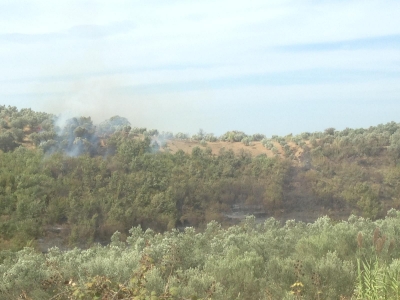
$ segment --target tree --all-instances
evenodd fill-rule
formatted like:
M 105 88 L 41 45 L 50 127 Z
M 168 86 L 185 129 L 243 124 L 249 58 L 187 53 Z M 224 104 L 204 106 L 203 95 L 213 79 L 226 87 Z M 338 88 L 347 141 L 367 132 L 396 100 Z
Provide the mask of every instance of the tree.
M 331 128 L 333 127 L 329 128 L 328 128 L 324 130 L 325 134 L 330 135 L 334 135 L 335 131 L 335 128 Z
M 16 143 L 14 135 L 9 131 L 1 133 L 0 134 L 0 150 L 4 151 L 5 152 L 11 151 L 18 147 L 18 144 Z

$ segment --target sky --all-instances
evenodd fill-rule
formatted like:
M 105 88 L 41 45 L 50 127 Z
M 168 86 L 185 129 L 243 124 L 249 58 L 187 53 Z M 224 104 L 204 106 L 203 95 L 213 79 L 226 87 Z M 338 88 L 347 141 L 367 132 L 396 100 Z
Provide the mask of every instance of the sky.
M 195 134 L 201 127 L 205 132 L 220 135 L 229 130 L 239 130 L 250 134 L 283 135 L 319 131 L 332 127 L 337 129 L 367 127 L 394 121 L 400 123 L 400 1 L 310 0 L 254 0 L 250 1 L 222 0 L 185 1 L 181 0 L 77 1 L 70 0 L 44 1 L 0 0 L 0 104 L 32 109 L 52 113 L 91 117 L 97 123 L 116 115 L 128 118 L 132 126 L 154 128 L 159 130 Z

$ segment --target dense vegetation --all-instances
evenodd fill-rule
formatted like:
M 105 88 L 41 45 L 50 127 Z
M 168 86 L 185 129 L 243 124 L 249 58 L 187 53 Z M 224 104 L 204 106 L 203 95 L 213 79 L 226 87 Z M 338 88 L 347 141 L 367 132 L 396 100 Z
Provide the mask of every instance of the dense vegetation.
M 3 247 L 20 248 L 28 241 L 38 239 L 49 225 L 66 223 L 69 227 L 68 244 L 90 245 L 94 239 L 108 238 L 117 230 L 127 233 L 130 228 L 139 224 L 160 231 L 186 225 L 198 226 L 213 220 L 222 220 L 221 212 L 230 210 L 231 205 L 238 202 L 251 201 L 273 208 L 281 206 L 283 181 L 289 168 L 289 164 L 276 158 L 259 157 L 253 158 L 244 153 L 239 158 L 229 151 L 223 152 L 218 156 L 213 156 L 209 151 L 195 148 L 190 156 L 181 151 L 174 154 L 155 152 L 154 141 L 142 130 L 134 131 L 125 125 L 118 131 L 106 131 L 101 124 L 100 129 L 108 134 L 107 145 L 101 147 L 99 138 L 89 117 L 69 120 L 58 135 L 51 129 L 31 133 L 29 137 L 36 142 L 37 147 L 34 151 L 21 146 L 0 155 L 1 241 Z M 21 126 L 35 127 L 41 124 L 21 122 Z M 44 140 L 44 136 L 51 136 L 50 140 Z
M 249 136 L 236 130 L 222 135 L 218 140 L 236 142 L 245 139 L 250 142 L 260 141 L 277 155 L 252 157 L 245 149 L 238 155 L 226 150 L 214 156 L 208 147 L 200 144 L 204 139 L 215 141 L 215 137 L 200 130 L 192 139 L 200 141 L 198 147 L 194 147 L 190 155 L 180 151 L 170 154 L 165 142 L 174 135 L 144 128 L 133 128 L 125 118 L 116 116 L 95 126 L 89 117 L 72 118 L 63 123 L 54 116 L 25 109 L 1 106 L 0 163 L 0 247 L 17 249 L 45 235 L 52 226 L 65 226 L 64 242 L 70 245 L 88 246 L 94 241 L 108 240 L 112 233 L 118 230 L 126 235 L 131 227 L 139 225 L 159 231 L 187 226 L 201 227 L 213 219 L 227 225 L 233 223 L 225 216 L 235 207 L 253 207 L 269 216 L 278 216 L 282 213 L 299 210 L 319 210 L 334 215 L 347 216 L 354 212 L 373 219 L 383 216 L 390 207 L 399 208 L 400 172 L 398 161 L 400 154 L 400 125 L 394 122 L 365 129 L 336 131 L 332 128 L 319 132 L 268 138 L 260 134 Z M 294 156 L 295 149 L 302 149 L 302 156 Z M 178 139 L 188 138 L 183 134 L 176 134 Z
M 134 127 L 124 118 L 116 116 L 95 126 L 89 116 L 63 120 L 52 115 L 13 107 L 0 106 L 0 253 L 1 271 L 0 294 L 13 300 L 17 294 L 24 298 L 44 299 L 60 294 L 59 298 L 93 299 L 98 293 L 107 299 L 117 298 L 116 293 L 136 299 L 187 299 L 194 297 L 218 299 L 280 299 L 287 298 L 325 299 L 368 298 L 366 293 L 383 292 L 395 299 L 399 252 L 395 242 L 398 238 L 399 214 L 392 210 L 388 218 L 381 220 L 390 208 L 400 208 L 400 125 L 394 122 L 365 129 L 347 129 L 340 131 L 330 128 L 322 132 L 266 138 L 263 134 L 248 135 L 239 131 L 230 131 L 219 137 L 200 131 L 191 137 L 183 133 L 175 134 Z M 241 225 L 228 227 L 236 223 L 229 215 L 238 207 L 278 218 L 290 212 L 317 212 L 331 215 L 336 221 L 323 218 L 311 224 L 288 222 L 282 227 L 271 218 L 263 225 L 256 225 L 251 218 Z M 54 231 L 62 231 L 60 244 L 65 249 L 94 247 L 84 250 L 63 251 L 55 249 L 41 255 L 32 249 L 48 250 L 40 247 L 40 241 L 52 239 Z M 241 143 L 244 149 L 239 154 L 222 149 L 218 155 L 213 154 L 207 144 L 218 142 Z M 197 141 L 191 153 L 167 151 L 170 139 Z M 253 156 L 245 149 L 258 141 L 273 154 Z M 350 218 L 347 222 L 337 222 L 353 213 L 369 219 Z M 93 246 L 96 242 L 107 243 L 113 234 L 111 246 Z
M 132 228 L 126 242 L 122 241 L 119 231 L 113 235 L 108 246 L 94 246 L 86 250 L 76 249 L 64 252 L 54 247 L 45 254 L 36 252 L 30 247 L 17 252 L 3 251 L 0 269 L 0 298 L 5 299 L 34 299 L 232 299 L 399 299 L 400 291 L 400 249 L 397 242 L 400 238 L 400 212 L 391 210 L 385 219 L 375 221 L 351 216 L 348 221 L 334 222 L 327 217 L 321 218 L 311 224 L 289 221 L 283 226 L 272 218 L 261 224 L 257 224 L 254 217 L 249 217 L 241 224 L 224 229 L 215 221 L 210 222 L 202 233 L 189 226 L 182 232 L 172 230 L 160 235 L 149 229 L 144 231 L 139 227 Z

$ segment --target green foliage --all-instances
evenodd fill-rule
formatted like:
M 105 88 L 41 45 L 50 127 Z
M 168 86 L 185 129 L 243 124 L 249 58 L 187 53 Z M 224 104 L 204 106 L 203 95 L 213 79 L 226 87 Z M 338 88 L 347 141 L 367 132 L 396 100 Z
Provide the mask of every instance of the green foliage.
M 224 134 L 219 138 L 221 141 L 238 142 L 242 141 L 243 139 L 247 137 L 247 136 L 244 132 L 233 130 L 235 131 L 229 131 Z
M 160 235 L 150 230 L 143 231 L 140 227 L 133 227 L 125 242 L 122 233 L 115 232 L 108 247 L 97 245 L 85 250 L 76 249 L 65 251 L 53 247 L 47 254 L 38 253 L 29 247 L 17 252 L 1 251 L 0 270 L 0 298 L 5 299 L 15 299 L 24 294 L 27 299 L 107 299 L 119 298 L 140 299 L 336 299 L 397 299 L 399 295 L 400 253 L 398 246 L 384 245 L 383 238 L 399 240 L 400 234 L 397 229 L 400 224 L 400 213 L 392 210 L 387 218 L 375 222 L 353 216 L 348 221 L 334 222 L 325 216 L 310 224 L 289 221 L 283 226 L 272 218 L 261 224 L 256 222 L 255 217 L 249 217 L 241 224 L 224 229 L 215 221 L 209 223 L 201 233 L 190 226 L 181 232 L 174 229 Z
M 14 249 L 25 246 L 27 241 L 41 237 L 50 228 L 63 224 L 68 228 L 63 242 L 73 245 L 88 246 L 95 241 L 110 237 L 114 231 L 118 230 L 126 234 L 132 226 L 140 225 L 162 231 L 184 225 L 201 226 L 211 220 L 223 220 L 223 213 L 230 210 L 232 205 L 247 201 L 265 208 L 278 207 L 282 204 L 282 188 L 288 167 L 281 161 L 264 157 L 253 158 L 245 153 L 238 157 L 231 151 L 224 151 L 218 156 L 214 156 L 209 149 L 194 148 L 191 156 L 180 152 L 175 154 L 165 153 L 152 153 L 150 138 L 129 138 L 122 130 L 109 137 L 106 148 L 109 154 L 106 158 L 87 155 L 72 157 L 57 152 L 48 156 L 38 149 L 33 151 L 22 148 L 0 155 L 0 195 L 1 199 L 0 224 L 0 232 L 3 244 Z M 81 138 L 93 129 L 89 118 L 72 120 L 69 129 L 76 139 Z M 40 148 L 58 146 L 49 141 L 40 143 Z
M 394 122 L 365 129 L 330 130 L 293 136 L 265 138 L 261 133 L 249 136 L 239 131 L 229 131 L 220 138 L 224 141 L 249 143 L 259 141 L 276 155 L 272 158 L 262 155 L 253 157 L 245 151 L 238 153 L 223 148 L 217 156 L 206 145 L 218 139 L 202 130 L 192 138 L 201 142 L 204 147 L 194 147 L 191 154 L 162 152 L 158 151 L 173 134 L 144 128 L 131 128 L 126 119 L 116 116 L 97 128 L 89 117 L 72 118 L 60 127 L 54 126 L 54 116 L 0 105 L 2 120 L 0 133 L 0 247 L 5 250 L 0 255 L 2 278 L 0 288 L 3 298 L 14 299 L 20 295 L 37 299 L 75 297 L 87 298 L 116 296 L 167 299 L 264 299 L 337 299 L 341 296 L 350 298 L 357 284 L 357 297 L 366 297 L 368 288 L 376 294 L 398 295 L 393 288 L 400 254 L 394 242 L 400 238 L 398 230 L 399 213 L 393 209 L 384 220 L 382 213 L 391 207 L 400 208 L 399 125 Z M 226 216 L 235 208 L 252 207 L 269 215 L 291 210 L 304 209 L 303 203 L 333 211 L 355 212 L 365 218 L 352 217 L 346 222 L 335 222 L 325 217 L 309 225 L 289 221 L 282 227 L 272 218 L 262 225 L 249 218 L 242 225 L 221 229 L 234 222 Z M 77 246 L 90 249 L 63 251 L 54 248 L 44 255 L 36 253 L 26 246 L 37 247 L 40 240 L 52 235 L 62 227 L 60 246 L 67 248 Z M 205 230 L 198 232 L 188 227 L 183 233 L 174 229 L 189 226 Z M 108 247 L 94 246 L 96 242 L 104 242 L 112 238 Z M 178 134 L 175 138 L 188 139 L 186 134 Z M 33 143 L 34 149 L 27 150 L 28 143 Z
M 180 133 L 175 134 L 175 138 L 179 140 L 188 140 L 189 138 L 188 134 L 183 133 L 179 132 Z
M 6 152 L 14 150 L 18 145 L 16 142 L 15 136 L 9 131 L 5 132 L 0 133 L 0 150 L 3 150 L 1 151 Z
M 113 116 L 108 120 L 104 121 L 97 126 L 97 130 L 98 134 L 102 135 L 111 134 L 117 131 L 122 130 L 127 130 L 128 132 L 131 130 L 130 123 L 126 118 L 118 116 Z
M 398 260 L 393 261 L 391 264 L 381 263 L 377 257 L 373 260 L 365 261 L 357 260 L 357 269 L 358 275 L 355 295 L 355 299 L 400 299 L 400 287 L 399 283 L 400 277 L 400 266 Z

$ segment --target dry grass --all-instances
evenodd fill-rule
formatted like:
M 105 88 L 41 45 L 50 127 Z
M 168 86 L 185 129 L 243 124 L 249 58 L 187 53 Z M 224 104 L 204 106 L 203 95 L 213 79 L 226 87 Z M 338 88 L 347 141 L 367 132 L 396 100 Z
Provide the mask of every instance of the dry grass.
M 263 154 L 267 155 L 269 157 L 274 157 L 275 155 L 272 151 L 263 146 L 260 141 L 251 142 L 251 143 L 248 147 L 241 142 L 229 142 L 225 141 L 209 142 L 203 145 L 198 141 L 172 139 L 167 142 L 167 148 L 160 148 L 160 151 L 168 151 L 171 153 L 176 153 L 179 149 L 190 155 L 194 147 L 199 147 L 203 149 L 210 148 L 213 155 L 218 155 L 223 148 L 226 151 L 232 150 L 235 154 L 239 154 L 243 151 L 248 152 L 254 157 Z M 23 130 L 25 135 L 21 144 L 28 149 L 36 149 L 28 135 L 32 133 L 32 129 L 27 125 Z M 293 142 L 289 141 L 288 144 L 291 148 L 297 160 L 300 160 L 304 150 Z M 274 147 L 278 150 L 278 156 L 282 158 L 285 157 L 283 148 L 278 142 L 273 142 Z M 107 138 L 100 138 L 100 147 L 106 147 L 107 143 Z M 143 135 L 139 134 L 134 138 L 143 139 Z
M 252 142 L 250 146 L 247 146 L 240 142 L 224 142 L 226 141 L 209 142 L 204 146 L 197 141 L 183 140 L 170 140 L 167 144 L 167 148 L 171 153 L 175 153 L 179 150 L 183 151 L 190 154 L 193 148 L 198 147 L 205 149 L 207 147 L 211 149 L 214 155 L 218 155 L 222 149 L 227 150 L 225 151 L 232 150 L 236 154 L 240 154 L 243 150 L 250 153 L 253 157 L 261 154 L 265 154 L 269 157 L 275 156 L 273 152 L 262 145 L 261 142 Z M 296 145 L 295 143 L 289 142 L 288 144 L 294 151 L 296 157 L 300 158 L 304 150 Z M 284 158 L 284 152 L 281 145 L 278 143 L 274 142 L 274 147 L 277 148 L 280 156 Z
M 251 146 L 246 146 L 240 142 L 224 142 L 220 141 L 214 142 L 209 142 L 203 147 L 199 142 L 195 141 L 177 140 L 170 140 L 167 144 L 169 150 L 173 153 L 177 152 L 178 150 L 182 150 L 187 153 L 191 153 L 194 147 L 206 148 L 207 147 L 211 148 L 213 154 L 218 155 L 222 149 L 227 150 L 233 150 L 235 154 L 239 154 L 242 150 L 249 151 L 254 157 L 261 154 L 265 154 L 269 156 L 273 156 L 273 153 L 262 145 L 261 142 L 253 142 Z

